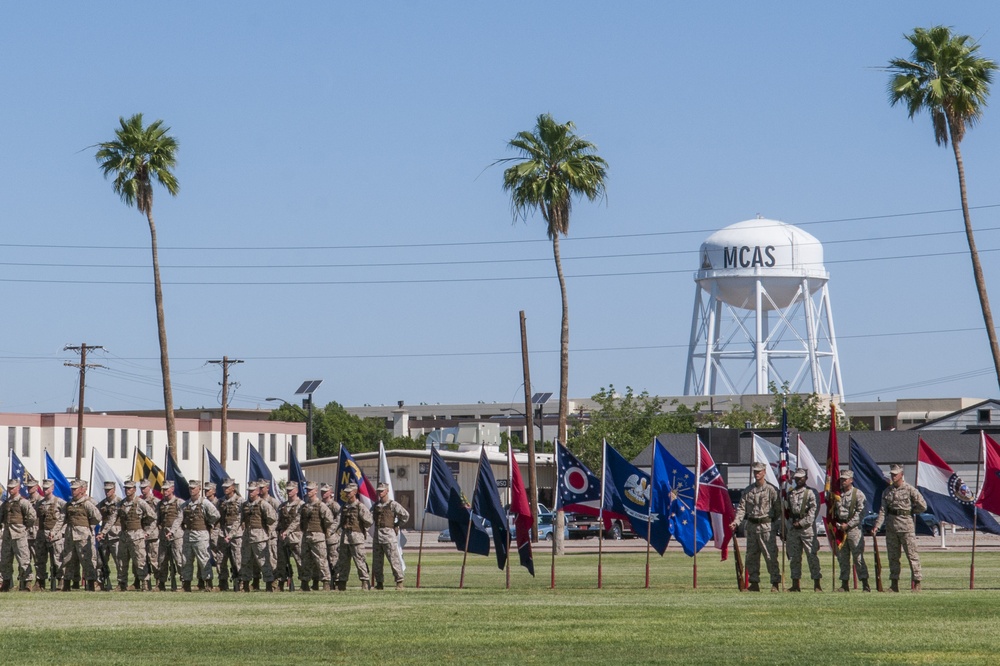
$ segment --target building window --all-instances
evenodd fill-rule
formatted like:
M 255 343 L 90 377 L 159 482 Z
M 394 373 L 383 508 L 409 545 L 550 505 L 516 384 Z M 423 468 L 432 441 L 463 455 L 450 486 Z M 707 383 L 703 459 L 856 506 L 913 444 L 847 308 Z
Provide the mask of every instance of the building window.
M 120 457 L 124 459 L 128 457 L 128 429 L 120 429 Z
M 258 433 L 258 442 L 257 451 L 259 455 L 263 458 L 265 449 L 265 435 L 262 433 Z
M 8 448 L 11 450 L 15 449 L 16 445 L 16 427 L 8 427 Z
M 991 409 L 978 409 L 978 423 L 983 424 L 991 424 Z
M 277 434 L 270 434 L 270 461 L 275 463 L 276 459 L 277 447 Z
M 232 435 L 232 452 L 231 459 L 235 461 L 239 460 L 239 442 L 240 434 L 233 432 Z
M 31 432 L 29 427 L 23 427 L 22 430 L 22 456 L 26 457 L 30 457 L 30 436 Z
M 115 452 L 115 429 L 107 429 L 107 457 L 110 459 L 114 458 Z
M 153 457 L 153 431 L 146 431 L 146 435 L 145 452 L 148 457 L 151 458 Z
M 68 427 L 64 429 L 64 457 L 69 458 L 73 457 L 72 447 L 73 445 L 73 429 Z
M 189 460 L 190 432 L 182 432 L 182 460 Z

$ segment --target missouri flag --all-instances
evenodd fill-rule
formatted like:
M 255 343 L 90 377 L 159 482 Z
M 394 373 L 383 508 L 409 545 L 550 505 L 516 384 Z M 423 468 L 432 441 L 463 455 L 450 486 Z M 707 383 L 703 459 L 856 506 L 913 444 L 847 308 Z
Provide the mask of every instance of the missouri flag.
M 153 494 L 158 498 L 162 498 L 162 485 L 165 479 L 165 473 L 147 456 L 136 447 L 134 459 L 134 470 L 132 476 L 132 480 L 138 482 L 145 480 L 149 481 Z

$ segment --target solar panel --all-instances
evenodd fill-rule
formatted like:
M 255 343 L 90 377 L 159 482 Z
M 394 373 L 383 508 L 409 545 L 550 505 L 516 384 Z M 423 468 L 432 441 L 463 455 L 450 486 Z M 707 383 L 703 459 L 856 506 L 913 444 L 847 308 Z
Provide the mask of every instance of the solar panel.
M 535 393 L 531 399 L 531 403 L 537 405 L 546 403 L 550 399 L 553 394 L 551 392 L 547 393 Z
M 307 394 L 313 394 L 323 381 L 324 380 L 305 380 L 295 393 L 296 395 Z

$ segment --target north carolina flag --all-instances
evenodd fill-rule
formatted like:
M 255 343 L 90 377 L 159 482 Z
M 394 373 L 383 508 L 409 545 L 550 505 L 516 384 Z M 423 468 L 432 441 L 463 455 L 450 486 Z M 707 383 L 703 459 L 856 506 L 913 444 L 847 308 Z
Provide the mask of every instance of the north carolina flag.
M 733 536 L 733 530 L 729 527 L 735 516 L 735 511 L 729 496 L 727 486 L 708 450 L 699 438 L 698 443 L 700 454 L 700 463 L 701 475 L 699 481 L 698 495 L 696 507 L 698 511 L 709 516 L 712 524 L 715 547 L 721 550 L 721 560 L 727 560 L 729 544 Z
M 357 499 L 369 509 L 377 501 L 377 495 L 374 487 L 364 474 L 351 455 L 343 445 L 341 445 L 339 457 L 335 497 L 340 499 L 343 488 L 350 483 L 355 483 L 358 487 Z
M 975 494 L 944 460 L 921 438 L 918 445 L 917 476 L 917 487 L 926 501 L 929 509 L 940 521 L 950 523 L 971 530 L 975 522 L 977 530 L 994 534 L 1000 534 L 1000 525 L 988 511 L 977 511 Z

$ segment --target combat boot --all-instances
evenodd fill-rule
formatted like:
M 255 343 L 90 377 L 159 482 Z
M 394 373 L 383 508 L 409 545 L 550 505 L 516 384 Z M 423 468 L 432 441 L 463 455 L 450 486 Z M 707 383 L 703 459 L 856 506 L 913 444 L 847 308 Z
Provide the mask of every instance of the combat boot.
M 285 580 L 283 579 L 279 579 L 278 584 L 278 586 L 279 592 L 283 592 L 285 589 Z
M 182 581 L 182 588 L 183 592 L 190 592 L 192 591 L 191 586 L 191 582 L 189 581 Z
M 789 588 L 788 592 L 800 592 L 801 590 L 800 583 L 800 579 L 793 579 L 793 585 Z
M 61 591 L 66 592 L 70 592 L 71 590 L 71 581 L 68 579 L 64 579 Z
M 395 589 L 398 590 L 403 590 L 404 588 L 404 582 L 402 581 L 397 581 L 395 585 Z
M 842 592 L 848 592 L 850 591 L 849 584 L 848 580 L 842 580 L 840 588 L 837 588 L 837 591 Z
M 218 588 L 220 592 L 224 592 L 229 590 L 229 587 L 228 580 L 224 579 L 220 579 L 219 584 L 219 588 Z
M 88 592 L 96 592 L 96 581 L 92 580 L 87 580 L 85 583 L 85 590 Z
M 136 576 L 133 581 L 133 585 L 132 589 L 138 591 L 142 590 L 144 587 L 143 582 Z
M 45 587 L 46 579 L 37 579 L 32 587 L 32 591 L 45 591 Z
M 319 581 L 314 579 L 312 582 L 312 590 L 316 592 L 319 588 Z
M 337 581 L 336 586 L 338 591 L 344 592 L 347 588 L 347 582 L 345 581 Z
M 197 589 L 200 591 L 204 591 L 206 584 L 204 580 L 203 579 L 199 579 L 197 583 Z
M 823 591 L 821 585 L 820 579 L 815 579 L 814 582 L 814 592 L 821 592 Z
M 209 579 L 204 581 L 203 591 L 208 593 L 212 593 L 215 589 L 212 583 L 211 579 Z
M 867 578 L 861 579 L 861 580 L 863 588 L 863 592 L 871 592 L 871 588 L 869 584 L 869 582 Z
M 309 581 L 305 580 L 302 580 L 300 585 L 300 591 L 303 592 L 312 592 L 310 584 L 309 586 Z
M 166 591 L 166 586 L 165 581 L 159 581 L 156 587 L 157 591 L 164 592 Z
M 771 592 L 773 593 L 780 592 L 779 584 L 777 583 L 773 583 L 771 587 Z
M 322 590 L 326 592 L 332 591 L 331 590 L 331 586 L 329 582 L 324 581 L 322 584 Z
M 378 590 L 383 590 L 384 586 L 383 582 L 380 581 L 375 584 L 375 589 Z
M 273 581 L 266 581 L 266 592 L 270 593 L 274 592 L 274 585 Z
M 243 581 L 242 584 L 242 590 L 245 594 L 250 592 L 250 585 L 249 581 Z
M 363 591 L 367 591 L 371 590 L 371 585 L 370 581 L 366 580 L 362 580 L 361 583 L 361 590 Z
M 119 590 L 123 592 L 127 591 L 128 589 L 127 585 L 123 582 L 120 582 L 118 586 Z
M 890 585 L 890 591 L 894 593 L 898 593 L 899 591 L 898 579 L 892 579 Z
M 748 587 L 748 591 L 753 592 L 760 592 L 759 582 L 751 582 Z
M 913 581 L 912 584 L 912 592 L 917 593 L 921 592 L 921 581 Z
M 21 580 L 19 586 L 19 591 L 26 592 L 30 592 L 29 582 L 25 580 Z

